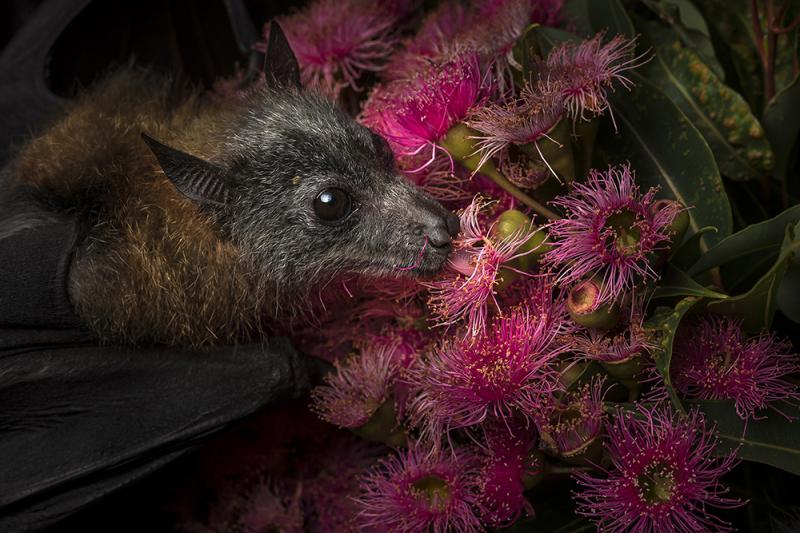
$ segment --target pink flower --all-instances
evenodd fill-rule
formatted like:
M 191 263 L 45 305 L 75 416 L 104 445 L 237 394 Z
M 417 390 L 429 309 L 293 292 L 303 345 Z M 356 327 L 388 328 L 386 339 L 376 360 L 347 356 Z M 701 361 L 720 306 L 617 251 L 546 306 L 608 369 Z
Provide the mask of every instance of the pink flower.
M 614 88 L 614 81 L 629 90 L 634 84 L 626 75 L 627 71 L 634 69 L 646 62 L 644 57 L 647 53 L 634 57 L 636 42 L 621 35 L 616 35 L 604 45 L 602 32 L 587 40 L 576 42 L 566 42 L 552 49 L 540 67 L 539 79 L 557 83 L 564 101 L 564 106 L 572 120 L 588 120 L 609 108 L 608 97 L 608 90 Z
M 623 316 L 617 326 L 607 331 L 588 328 L 582 328 L 574 333 L 572 340 L 572 348 L 575 353 L 589 359 L 603 363 L 618 364 L 630 361 L 637 358 L 650 351 L 653 347 L 651 340 L 644 326 L 644 301 L 638 297 L 631 307 L 630 311 Z
M 270 479 L 266 481 L 229 483 L 222 487 L 216 486 L 215 498 L 208 511 L 208 519 L 183 521 L 180 525 L 179 531 L 210 532 L 235 530 L 245 533 L 257 533 L 273 530 L 289 533 L 302 533 L 304 518 L 302 502 L 303 491 L 301 483 L 293 482 L 279 483 Z
M 300 65 L 302 81 L 306 84 L 318 87 L 335 98 L 343 87 L 349 86 L 360 91 L 359 80 L 365 72 L 376 72 L 381 70 L 397 44 L 395 29 L 403 9 L 385 9 L 379 4 L 365 0 L 315 0 L 306 8 L 289 16 L 278 18 Z M 263 47 L 268 40 L 268 25 L 266 25 Z M 403 8 L 401 1 L 396 7 Z
M 510 99 L 503 103 L 492 103 L 475 108 L 466 123 L 482 134 L 475 137 L 482 156 L 481 164 L 512 144 L 519 145 L 531 144 L 538 152 L 543 161 L 544 159 L 536 142 L 547 137 L 548 133 L 562 117 L 563 113 L 560 94 L 551 86 L 539 86 L 533 87 L 529 84 L 525 84 L 519 97 Z
M 424 284 L 430 289 L 429 306 L 433 316 L 441 325 L 453 325 L 462 320 L 466 321 L 468 335 L 476 336 L 484 331 L 488 311 L 487 307 L 490 300 L 497 304 L 495 288 L 502 278 L 500 270 L 503 265 L 529 252 L 517 253 L 520 246 L 529 240 L 536 230 L 532 228 L 523 228 L 518 232 L 499 240 L 491 236 L 492 226 L 487 230 L 482 229 L 479 219 L 480 214 L 489 203 L 480 197 L 475 197 L 472 203 L 461 214 L 461 233 L 454 243 L 454 251 L 449 261 L 450 271 L 445 274 L 444 278 Z
M 412 372 L 410 379 L 417 392 L 411 404 L 411 424 L 422 427 L 426 435 L 434 441 L 452 429 L 473 426 L 491 417 L 508 419 L 518 413 L 528 418 L 538 409 L 544 395 L 553 393 L 559 386 L 554 368 L 555 358 L 563 349 L 554 341 L 559 333 L 560 321 L 549 311 L 535 313 L 525 306 L 511 310 L 507 315 L 497 317 L 487 333 L 478 337 L 446 341 L 425 360 Z
M 436 143 L 443 138 L 451 127 L 465 118 L 472 107 L 481 100 L 484 93 L 484 82 L 476 52 L 464 52 L 426 65 L 409 79 L 397 80 L 375 89 L 363 107 L 361 121 L 386 138 L 395 153 L 399 157 L 414 156 L 430 149 L 430 157 L 420 168 L 430 164 L 439 150 L 443 150 Z
M 395 356 L 396 345 L 392 343 L 372 347 L 364 350 L 360 355 L 352 355 L 343 362 L 335 360 L 336 371 L 325 376 L 325 385 L 320 386 L 312 391 L 313 408 L 322 419 L 339 427 L 356 428 L 363 426 L 368 421 L 381 405 L 389 399 L 392 385 L 402 364 Z
M 517 41 L 522 35 L 525 29 L 531 24 L 534 10 L 531 0 L 490 0 L 479 3 L 474 22 L 462 38 L 480 52 L 491 61 L 504 65 L 508 63 L 508 57 Z
M 431 450 L 419 445 L 413 445 L 407 450 L 398 450 L 397 454 L 384 459 L 363 478 L 362 493 L 358 499 L 358 504 L 361 509 L 359 516 L 362 527 L 370 531 L 389 531 L 401 533 L 413 533 L 428 531 L 435 533 L 454 532 L 470 532 L 482 529 L 475 511 L 477 495 L 474 483 L 477 475 L 478 461 L 473 452 L 464 449 L 441 451 Z
M 565 393 L 561 397 L 549 396 L 542 404 L 540 410 L 535 413 L 534 418 L 539 432 L 541 445 L 549 452 L 566 457 L 574 457 L 586 452 L 587 448 L 595 442 L 601 434 L 604 420 L 603 391 L 604 379 L 598 378 L 580 386 L 576 389 Z
M 405 46 L 393 56 L 390 62 L 382 73 L 382 78 L 388 81 L 412 78 L 416 72 L 430 62 L 450 55 L 458 41 L 457 37 L 470 26 L 473 14 L 469 12 L 466 5 L 462 2 L 450 0 L 440 2 L 438 7 L 425 16 L 415 36 L 405 42 Z
M 356 500 L 361 488 L 361 478 L 365 472 L 377 462 L 380 456 L 385 453 L 385 448 L 381 446 L 371 445 L 362 440 L 343 435 L 350 438 L 329 439 L 319 443 L 314 451 L 319 457 L 320 464 L 311 473 L 312 477 L 304 484 L 304 499 L 314 511 L 309 513 L 309 521 L 306 530 L 318 533 L 343 533 L 357 530 L 357 516 L 360 510 Z
M 384 73 L 385 79 L 398 79 L 407 77 L 428 60 L 448 56 L 459 50 L 467 49 L 478 51 L 483 62 L 496 65 L 498 73 L 502 76 L 510 61 L 510 52 L 527 27 L 533 23 L 556 25 L 560 20 L 562 0 L 488 0 L 469 4 L 455 1 L 443 2 L 424 19 L 418 33 L 406 43 L 406 47 L 394 57 Z
M 585 473 L 574 474 L 581 488 L 573 495 L 578 505 L 577 512 L 595 522 L 600 530 L 611 533 L 667 533 L 706 531 L 720 532 L 732 530 L 731 525 L 710 514 L 711 508 L 732 508 L 743 504 L 740 500 L 723 497 L 729 491 L 719 480 L 737 464 L 733 456 L 714 457 L 718 439 L 705 429 L 703 417 L 695 410 L 687 416 L 672 413 L 669 407 L 646 408 L 641 404 L 635 412 L 620 411 L 607 425 L 606 449 L 612 465 L 602 476 Z
M 550 223 L 551 250 L 544 255 L 545 259 L 559 271 L 558 280 L 560 284 L 569 285 L 593 276 L 602 282 L 595 308 L 622 295 L 639 283 L 659 278 L 650 262 L 654 253 L 664 250 L 670 242 L 669 226 L 680 210 L 674 205 L 651 213 L 656 189 L 651 187 L 645 195 L 641 194 L 628 164 L 618 167 L 610 167 L 605 173 L 592 169 L 585 184 L 575 183 L 570 194 L 559 198 L 553 202 L 567 210 L 567 217 Z
M 757 418 L 757 412 L 770 408 L 788 418 L 779 408 L 780 405 L 800 405 L 800 394 L 797 387 L 789 378 L 800 370 L 797 356 L 791 352 L 791 344 L 787 341 L 780 341 L 772 334 L 763 333 L 747 339 L 742 332 L 740 320 L 708 316 L 680 334 L 673 352 L 671 372 L 675 386 L 680 392 L 690 398 L 719 400 L 726 399 L 735 401 L 737 415 L 744 420 Z
M 280 495 L 276 490 L 268 484 L 262 484 L 249 496 L 248 500 L 244 505 L 244 509 L 241 520 L 246 533 L 258 533 L 271 530 L 281 531 L 287 533 L 299 533 L 303 531 L 302 492 L 301 484 L 297 483 L 293 493 L 289 495 Z M 227 529 L 232 525 L 229 523 L 220 524 L 222 529 Z
M 514 420 L 504 423 L 495 421 L 486 427 L 486 444 L 480 455 L 482 464 L 479 477 L 480 503 L 481 521 L 493 527 L 501 527 L 509 525 L 517 519 L 525 508 L 530 506 L 524 496 L 523 476 L 526 472 L 526 461 L 533 444 L 532 428 Z

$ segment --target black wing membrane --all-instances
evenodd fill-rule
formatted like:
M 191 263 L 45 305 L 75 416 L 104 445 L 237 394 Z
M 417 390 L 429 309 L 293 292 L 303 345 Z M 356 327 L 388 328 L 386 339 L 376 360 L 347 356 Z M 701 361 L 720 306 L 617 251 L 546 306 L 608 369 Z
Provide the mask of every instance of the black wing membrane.
M 0 531 L 35 531 L 61 520 L 77 510 L 163 466 L 219 430 L 275 400 L 300 396 L 308 389 L 311 360 L 300 356 L 285 339 L 270 339 L 268 344 L 181 351 L 170 347 L 100 347 L 72 314 L 64 282 L 78 230 L 76 223 L 68 219 L 7 211 L 0 223 L 4 230 L 0 242 L 0 451 Z

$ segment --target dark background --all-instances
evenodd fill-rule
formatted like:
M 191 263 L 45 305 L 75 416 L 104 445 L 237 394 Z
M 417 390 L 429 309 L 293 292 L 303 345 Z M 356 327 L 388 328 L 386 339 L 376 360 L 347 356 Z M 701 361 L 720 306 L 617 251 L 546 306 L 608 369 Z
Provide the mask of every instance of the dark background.
M 132 56 L 138 64 L 150 66 L 161 72 L 178 73 L 189 79 L 209 86 L 218 77 L 232 74 L 237 62 L 244 64 L 247 59 L 240 51 L 229 23 L 224 3 L 220 0 L 93 0 L 61 34 L 52 50 L 48 73 L 48 85 L 55 94 L 73 97 L 80 86 L 85 86 L 112 67 L 126 62 Z M 12 36 L 29 18 L 40 5 L 51 3 L 46 0 L 6 0 L 0 3 L 0 48 L 4 48 Z M 259 31 L 264 22 L 277 15 L 286 13 L 306 2 L 287 0 L 242 0 Z

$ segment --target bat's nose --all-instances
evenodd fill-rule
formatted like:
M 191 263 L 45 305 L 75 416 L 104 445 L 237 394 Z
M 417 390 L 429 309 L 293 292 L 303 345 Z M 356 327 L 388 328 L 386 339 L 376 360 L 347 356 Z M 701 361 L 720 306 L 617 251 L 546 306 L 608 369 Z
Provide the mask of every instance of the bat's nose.
M 443 248 L 451 245 L 451 235 L 448 228 L 448 222 L 444 220 L 441 220 L 434 225 L 427 227 L 425 233 L 427 236 L 431 245 L 437 248 Z

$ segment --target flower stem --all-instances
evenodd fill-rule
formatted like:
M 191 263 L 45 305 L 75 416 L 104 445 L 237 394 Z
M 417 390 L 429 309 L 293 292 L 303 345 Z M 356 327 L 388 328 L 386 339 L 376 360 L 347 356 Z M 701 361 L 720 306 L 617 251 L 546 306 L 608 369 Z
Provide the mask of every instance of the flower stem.
M 555 220 L 563 218 L 521 190 L 512 183 L 496 169 L 491 167 L 481 169 L 481 172 L 488 176 L 499 186 L 505 191 L 513 196 L 522 203 L 536 212 L 551 220 Z
M 466 168 L 474 173 L 479 172 L 489 177 L 504 190 L 522 203 L 543 216 L 551 220 L 563 218 L 521 190 L 500 173 L 491 160 L 482 160 L 474 141 L 477 132 L 464 124 L 460 123 L 453 126 L 448 132 L 444 138 L 440 139 L 439 143 L 450 155 L 454 159 L 460 163 Z

